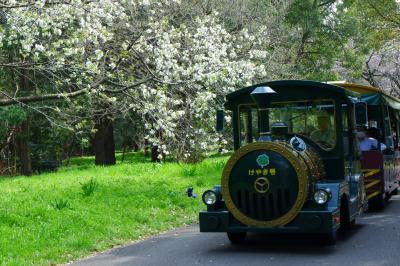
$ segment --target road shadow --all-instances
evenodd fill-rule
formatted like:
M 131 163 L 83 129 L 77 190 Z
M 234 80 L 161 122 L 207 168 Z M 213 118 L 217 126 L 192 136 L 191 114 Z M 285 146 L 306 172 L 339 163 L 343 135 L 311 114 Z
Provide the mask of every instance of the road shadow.
M 380 206 L 370 205 L 366 213 L 369 214 L 380 214 L 384 212 L 388 212 L 397 207 L 394 205 L 399 204 L 396 202 L 400 201 L 400 195 L 393 195 L 389 200 L 385 202 L 383 206 Z
M 254 233 L 248 235 L 245 243 L 238 245 L 233 245 L 228 242 L 228 244 L 215 247 L 208 252 L 212 253 L 233 253 L 263 253 L 293 254 L 302 255 L 325 256 L 337 252 L 342 245 L 355 235 L 360 233 L 360 231 L 366 226 L 363 224 L 355 224 L 351 230 L 338 230 L 337 241 L 335 245 L 329 245 L 324 242 L 324 237 L 316 234 L 281 234 L 273 233 L 275 234 Z

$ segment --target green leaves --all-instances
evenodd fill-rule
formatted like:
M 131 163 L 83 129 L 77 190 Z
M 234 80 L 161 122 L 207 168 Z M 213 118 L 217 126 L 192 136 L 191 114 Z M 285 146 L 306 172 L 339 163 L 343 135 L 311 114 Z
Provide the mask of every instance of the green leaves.
M 13 126 L 21 123 L 26 120 L 27 116 L 27 112 L 22 108 L 17 106 L 9 106 L 11 107 L 0 108 L 0 121 L 5 122 L 9 125 Z
M 23 109 L 17 106 L 10 106 L 12 107 L 0 108 L 0 143 L 6 136 L 10 126 L 16 126 L 20 124 L 27 119 L 27 112 Z

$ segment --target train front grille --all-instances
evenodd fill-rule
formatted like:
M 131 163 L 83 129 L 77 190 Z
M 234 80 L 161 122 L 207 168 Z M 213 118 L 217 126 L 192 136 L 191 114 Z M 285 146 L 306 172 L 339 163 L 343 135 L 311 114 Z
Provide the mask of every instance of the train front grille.
M 247 216 L 254 219 L 267 221 L 276 219 L 284 215 L 292 208 L 298 193 L 293 193 L 290 188 L 279 188 L 273 190 L 268 193 L 264 194 L 260 194 L 249 189 L 237 189 L 234 197 L 232 197 L 235 204 L 240 211 Z

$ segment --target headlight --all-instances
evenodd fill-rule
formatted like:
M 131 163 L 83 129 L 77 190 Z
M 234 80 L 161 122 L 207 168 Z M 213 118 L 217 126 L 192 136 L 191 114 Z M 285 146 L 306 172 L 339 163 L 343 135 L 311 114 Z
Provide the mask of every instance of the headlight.
M 208 190 L 204 192 L 202 197 L 203 201 L 206 205 L 212 205 L 216 203 L 218 199 L 217 193 L 211 190 Z
M 321 204 L 321 205 L 326 203 L 330 199 L 331 195 L 330 191 L 326 189 L 318 189 L 314 194 L 314 199 L 316 203 Z

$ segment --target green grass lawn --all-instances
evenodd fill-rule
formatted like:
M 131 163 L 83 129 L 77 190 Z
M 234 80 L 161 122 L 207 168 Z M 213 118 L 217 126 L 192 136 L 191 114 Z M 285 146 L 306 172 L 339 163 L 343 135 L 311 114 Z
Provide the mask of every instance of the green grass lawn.
M 110 167 L 95 167 L 93 157 L 73 158 L 68 166 L 61 167 L 57 172 L 25 177 L 0 177 L 0 265 L 45 265 L 63 263 L 89 255 L 91 252 L 100 251 L 131 240 L 137 240 L 150 235 L 197 221 L 198 211 L 205 208 L 200 198 L 204 190 L 218 184 L 227 156 L 210 158 L 196 165 L 179 164 L 175 163 L 155 164 L 151 163 L 140 153 L 131 153 L 124 162 Z M 188 198 L 185 193 L 188 186 L 193 186 L 199 198 L 195 199 Z

